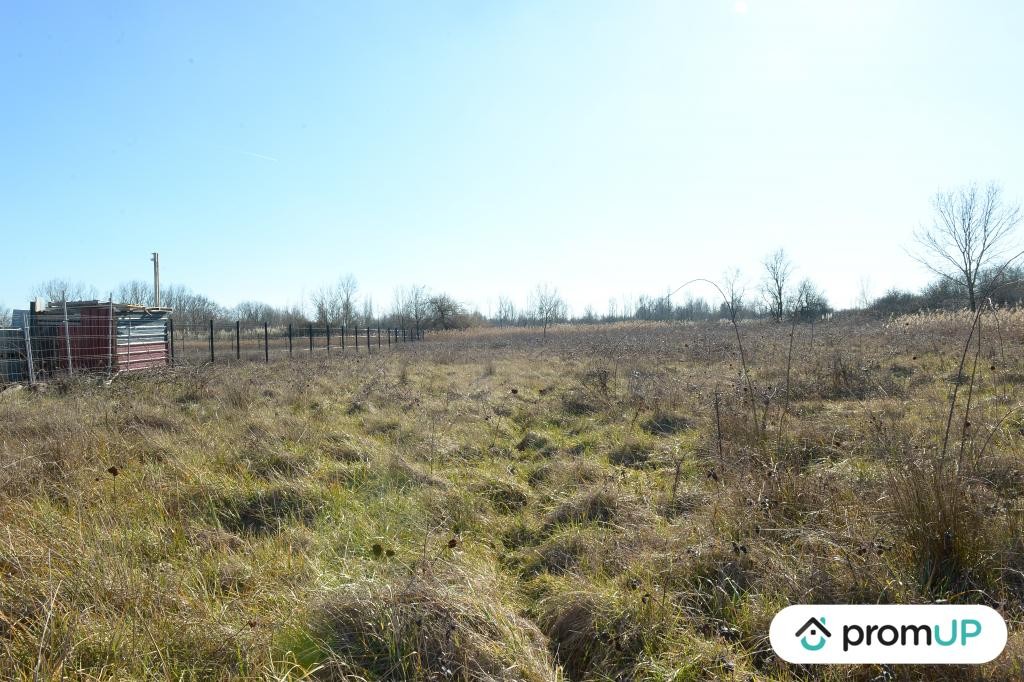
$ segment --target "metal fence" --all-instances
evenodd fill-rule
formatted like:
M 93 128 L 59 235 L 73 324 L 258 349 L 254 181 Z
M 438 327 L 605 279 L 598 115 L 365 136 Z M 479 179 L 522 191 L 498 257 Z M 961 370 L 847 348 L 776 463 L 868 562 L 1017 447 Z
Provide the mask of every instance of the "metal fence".
M 382 354 L 425 337 L 422 330 L 399 328 L 296 325 L 270 325 L 265 323 L 219 322 L 212 320 L 200 325 L 176 324 L 171 320 L 158 324 L 140 315 L 110 315 L 100 325 L 90 324 L 87 318 L 59 320 L 43 324 L 41 316 L 17 328 L 0 329 L 0 383 L 32 383 L 84 373 L 113 375 L 118 373 L 170 366 L 194 366 L 208 363 L 263 362 L 293 358 L 297 359 L 347 354 Z
M 208 362 L 255 361 L 269 362 L 278 359 L 341 354 L 378 353 L 394 349 L 401 345 L 423 339 L 423 331 L 416 329 L 349 326 L 279 325 L 240 323 L 219 323 L 212 320 L 203 325 L 177 324 L 172 320 L 169 326 L 169 343 L 172 364 L 196 364 Z

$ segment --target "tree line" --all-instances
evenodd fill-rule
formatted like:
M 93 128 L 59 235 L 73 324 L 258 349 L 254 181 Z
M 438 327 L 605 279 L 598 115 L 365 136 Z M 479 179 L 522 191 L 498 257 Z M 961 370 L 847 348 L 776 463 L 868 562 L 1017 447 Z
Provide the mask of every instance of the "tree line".
M 173 309 L 172 317 L 181 324 L 199 326 L 213 319 L 257 323 L 359 327 L 396 327 L 414 329 L 462 329 L 480 325 L 541 327 L 545 335 L 551 324 L 615 322 L 628 320 L 681 321 L 764 318 L 778 322 L 789 320 L 811 322 L 828 318 L 834 312 L 824 292 L 810 278 L 796 278 L 797 267 L 781 248 L 762 259 L 760 271 L 751 284 L 736 268 L 723 273 L 716 284 L 721 300 L 710 301 L 688 293 L 674 300 L 672 293 L 611 298 L 606 311 L 599 313 L 590 305 L 574 316 L 555 285 L 538 283 L 520 307 L 508 296 L 499 297 L 495 309 L 483 314 L 444 292 L 436 292 L 423 285 L 399 286 L 388 304 L 378 305 L 369 294 L 361 294 L 357 278 L 351 273 L 315 290 L 308 304 L 277 307 L 258 301 L 245 301 L 228 308 L 184 286 L 170 285 L 161 289 L 161 305 Z M 1017 305 L 1024 301 L 1024 267 L 1016 262 L 1023 254 L 1014 234 L 1022 219 L 1021 206 L 1005 199 L 999 186 L 991 184 L 983 188 L 973 185 L 938 193 L 932 199 L 932 221 L 915 231 L 915 245 L 907 252 L 934 274 L 935 279 L 918 292 L 891 289 L 875 299 L 864 293 L 855 309 L 881 316 L 911 313 L 925 309 L 975 309 L 981 305 Z M 99 299 L 95 287 L 54 278 L 35 287 L 31 295 L 53 302 Z M 149 306 L 154 304 L 152 284 L 141 279 L 122 283 L 112 294 L 117 302 Z M 11 325 L 10 310 L 0 304 L 0 327 Z

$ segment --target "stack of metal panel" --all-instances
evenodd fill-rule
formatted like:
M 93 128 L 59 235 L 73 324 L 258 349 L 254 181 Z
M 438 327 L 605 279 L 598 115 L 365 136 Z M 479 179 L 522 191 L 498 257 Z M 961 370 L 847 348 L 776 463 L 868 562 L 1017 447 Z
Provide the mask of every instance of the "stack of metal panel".
M 111 373 L 140 370 L 169 365 L 169 309 L 99 301 L 76 301 L 64 303 L 51 303 L 44 308 L 40 305 L 31 311 L 15 311 L 15 325 L 19 329 L 0 331 L 0 381 L 22 381 L 29 378 L 25 332 L 26 328 L 31 341 L 31 356 L 36 378 L 44 378 L 81 371 L 104 371 Z
M 116 329 L 116 349 L 115 366 L 117 371 L 132 371 L 169 365 L 168 321 L 169 309 L 115 309 Z

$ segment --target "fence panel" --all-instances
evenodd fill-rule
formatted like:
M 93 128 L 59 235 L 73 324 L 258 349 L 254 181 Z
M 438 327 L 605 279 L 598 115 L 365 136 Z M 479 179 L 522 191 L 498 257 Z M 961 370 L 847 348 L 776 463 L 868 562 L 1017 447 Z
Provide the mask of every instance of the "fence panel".
M 372 355 L 402 349 L 402 344 L 423 338 L 416 330 L 352 326 L 278 325 L 210 320 L 196 325 L 155 317 L 144 310 L 119 310 L 107 303 L 91 309 L 74 310 L 62 315 L 43 315 L 27 314 L 15 320 L 21 327 L 0 329 L 0 384 L 42 381 L 78 373 L 113 374 L 169 366 L 197 366 L 212 363 L 270 362 L 284 360 L 305 360 L 368 353 Z

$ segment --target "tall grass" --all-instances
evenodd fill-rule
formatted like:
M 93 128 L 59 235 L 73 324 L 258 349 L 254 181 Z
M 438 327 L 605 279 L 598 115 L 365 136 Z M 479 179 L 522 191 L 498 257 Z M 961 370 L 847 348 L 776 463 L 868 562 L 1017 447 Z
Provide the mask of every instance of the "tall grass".
M 1009 651 L 983 669 L 900 668 L 903 679 L 1020 679 L 1024 652 L 1017 620 L 1024 611 L 1024 535 L 1019 503 L 1024 497 L 1024 470 L 1019 413 L 1024 315 L 1003 309 L 994 316 L 924 315 L 878 323 L 830 321 L 815 328 L 757 323 L 614 325 L 541 331 L 499 330 L 444 334 L 386 357 L 224 367 L 117 378 L 109 387 L 87 381 L 0 394 L 0 660 L 11 679 L 376 679 L 549 680 L 872 679 L 886 672 L 877 667 L 794 669 L 773 656 L 765 638 L 773 614 L 788 603 L 975 601 L 993 605 L 1009 617 Z

